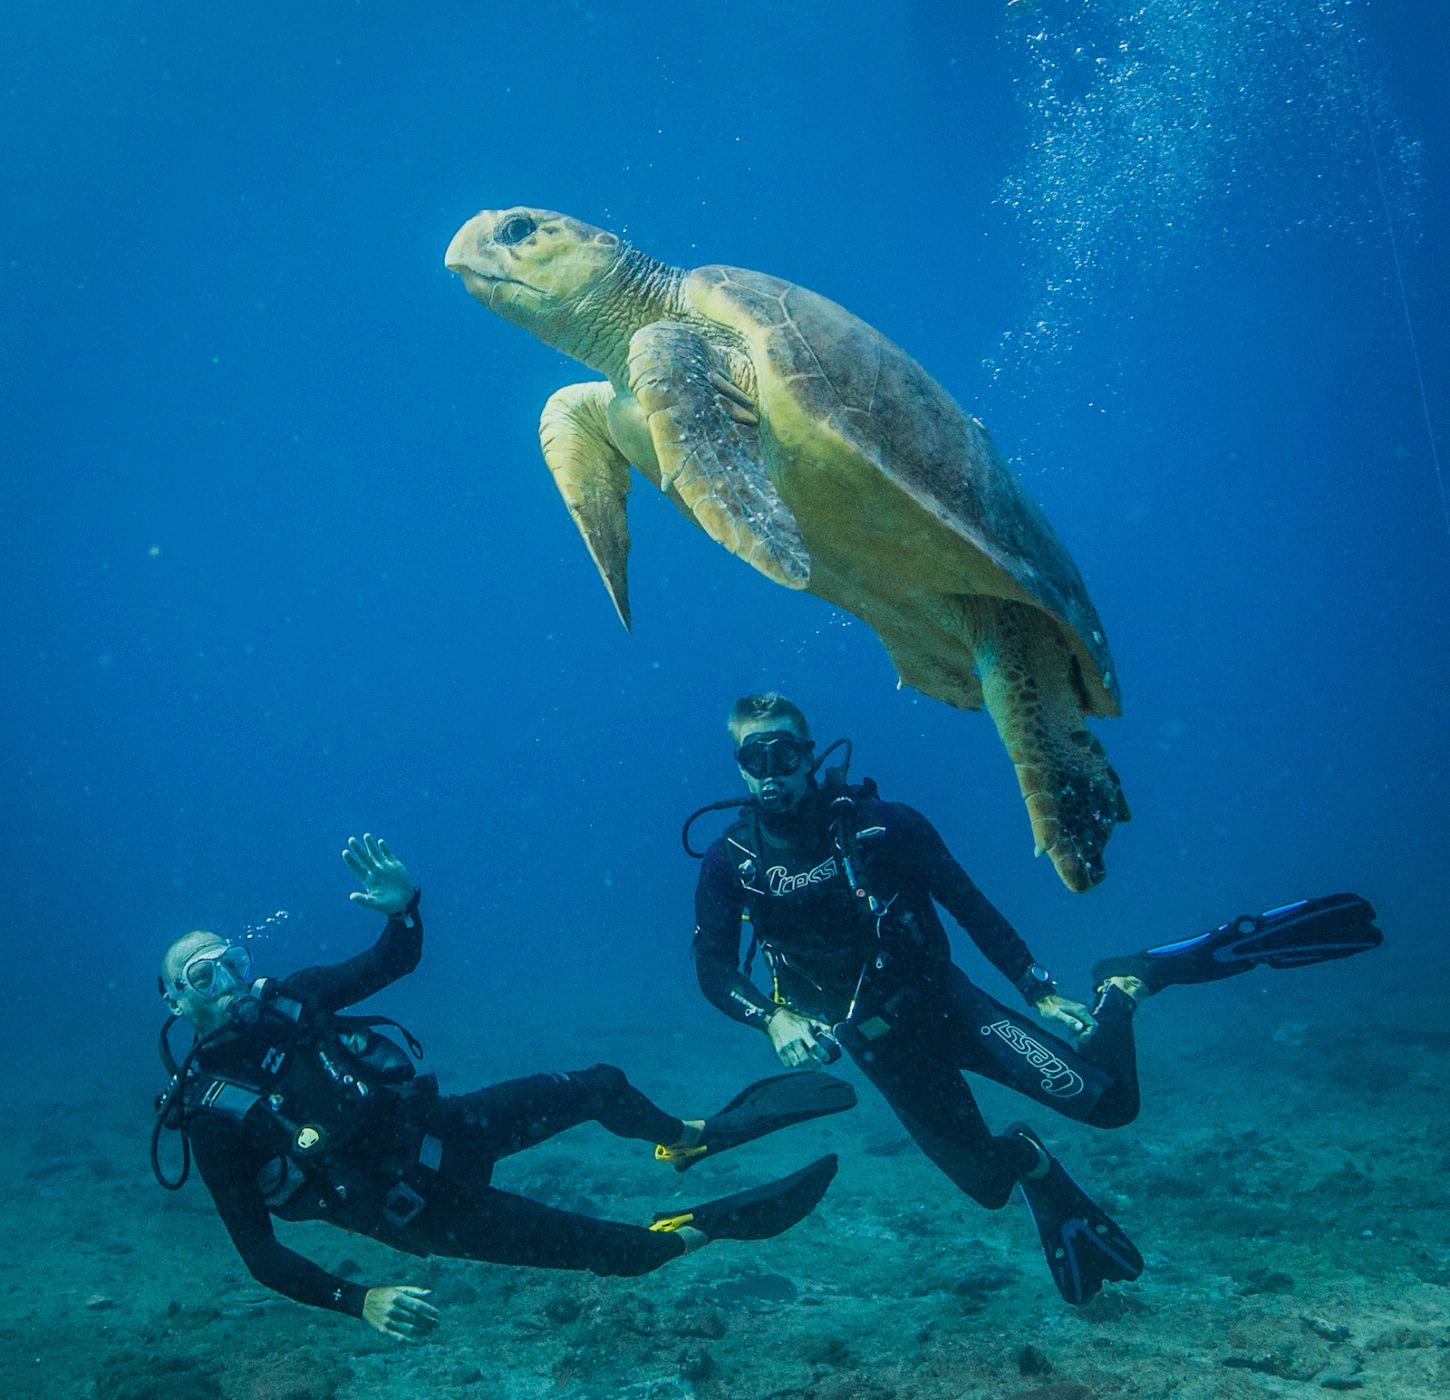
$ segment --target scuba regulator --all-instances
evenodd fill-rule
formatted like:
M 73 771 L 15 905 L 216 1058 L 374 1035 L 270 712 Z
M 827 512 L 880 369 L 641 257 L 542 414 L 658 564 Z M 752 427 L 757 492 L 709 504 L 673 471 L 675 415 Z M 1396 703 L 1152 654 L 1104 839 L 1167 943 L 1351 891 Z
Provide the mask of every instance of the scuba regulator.
M 829 745 L 812 763 L 809 771 L 812 779 L 824 769 L 824 777 L 820 786 L 827 792 L 838 788 L 844 792 L 848 784 L 848 772 L 852 756 L 852 740 L 843 737 Z M 688 816 L 681 829 L 681 838 L 684 849 L 691 858 L 701 860 L 707 852 L 694 849 L 690 841 L 690 834 L 694 824 L 704 816 L 717 811 L 753 809 L 758 817 L 758 808 L 751 796 L 745 795 L 717 801 L 703 805 Z M 824 768 L 826 758 L 843 746 L 846 752 L 845 760 L 837 767 Z

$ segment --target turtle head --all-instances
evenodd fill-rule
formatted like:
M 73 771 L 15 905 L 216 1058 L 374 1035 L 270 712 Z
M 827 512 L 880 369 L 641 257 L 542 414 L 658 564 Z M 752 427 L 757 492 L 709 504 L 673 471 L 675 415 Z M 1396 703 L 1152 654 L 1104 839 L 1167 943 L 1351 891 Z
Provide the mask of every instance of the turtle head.
M 570 330 L 582 305 L 609 280 L 627 247 L 617 236 L 555 212 L 517 206 L 507 209 L 482 211 L 466 222 L 454 236 L 445 255 L 445 266 L 461 276 L 470 295 L 494 312 L 554 345 L 569 349 Z

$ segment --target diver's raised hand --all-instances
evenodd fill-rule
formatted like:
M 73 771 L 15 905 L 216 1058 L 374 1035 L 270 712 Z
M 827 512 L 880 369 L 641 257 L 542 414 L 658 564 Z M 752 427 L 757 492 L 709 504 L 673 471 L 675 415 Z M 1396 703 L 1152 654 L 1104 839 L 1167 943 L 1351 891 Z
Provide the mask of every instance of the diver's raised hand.
M 404 1341 L 415 1342 L 438 1326 L 441 1316 L 439 1310 L 425 1300 L 432 1290 L 409 1286 L 386 1286 L 369 1289 L 364 1300 L 363 1319 L 377 1331 Z
M 793 1069 L 817 1058 L 816 1034 L 827 1029 L 825 1024 L 781 1006 L 771 1015 L 766 1027 L 772 1046 L 783 1064 Z
M 364 890 L 351 892 L 349 898 L 353 901 L 392 916 L 403 913 L 411 902 L 415 891 L 415 886 L 404 865 L 391 854 L 385 841 L 365 833 L 362 838 L 350 837 L 341 856 L 351 871 L 364 885 Z
M 1034 1007 L 1043 1020 L 1058 1025 L 1074 1038 L 1086 1038 L 1096 1030 L 1097 1023 L 1088 1006 L 1055 993 L 1040 999 Z

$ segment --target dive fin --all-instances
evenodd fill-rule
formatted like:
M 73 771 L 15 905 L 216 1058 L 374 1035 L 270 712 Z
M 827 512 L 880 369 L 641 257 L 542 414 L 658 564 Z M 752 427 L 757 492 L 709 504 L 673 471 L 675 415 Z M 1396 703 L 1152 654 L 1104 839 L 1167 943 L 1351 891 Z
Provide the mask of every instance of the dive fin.
M 1132 976 L 1142 981 L 1150 994 L 1169 986 L 1212 982 L 1244 973 L 1262 964 L 1282 970 L 1347 957 L 1379 947 L 1383 940 L 1372 905 L 1353 893 L 1342 893 L 1281 906 L 1256 916 L 1245 915 L 1197 936 L 1099 962 L 1092 971 L 1095 986 L 1114 976 Z
M 797 1123 L 851 1109 L 857 1102 L 856 1092 L 850 1083 L 819 1070 L 815 1071 L 794 1071 L 760 1080 L 740 1092 L 716 1114 L 706 1119 L 698 1144 L 690 1146 L 656 1146 L 655 1160 L 671 1163 L 677 1171 L 683 1172 L 704 1157 L 715 1155 Z
M 1098 1293 L 1105 1281 L 1132 1281 L 1141 1275 L 1145 1263 L 1130 1239 L 1067 1172 L 1026 1124 L 1013 1124 L 1005 1131 L 1025 1137 L 1039 1149 L 1049 1165 L 1046 1175 L 1039 1179 L 1022 1178 L 1018 1184 L 1041 1242 L 1051 1275 L 1062 1297 L 1073 1306 L 1085 1304 Z
M 821 1200 L 837 1171 L 838 1158 L 833 1153 L 784 1178 L 681 1211 L 656 1213 L 651 1231 L 675 1231 L 689 1227 L 700 1231 L 710 1239 L 759 1240 L 782 1234 L 810 1213 Z

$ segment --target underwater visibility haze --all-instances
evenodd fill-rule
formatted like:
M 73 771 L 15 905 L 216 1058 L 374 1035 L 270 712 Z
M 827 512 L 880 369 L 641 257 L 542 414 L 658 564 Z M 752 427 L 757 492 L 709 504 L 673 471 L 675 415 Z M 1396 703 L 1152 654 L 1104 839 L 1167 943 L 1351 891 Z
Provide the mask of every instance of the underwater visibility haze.
M 1450 1391 L 1450 1275 L 1444 1260 L 1445 821 L 1450 775 L 1450 511 L 1439 443 L 1450 391 L 1446 13 L 1396 0 L 1032 0 L 976 5 L 574 3 L 205 7 L 15 2 L 5 19 L 0 457 L 15 500 L 0 569 L 8 622 L 3 641 L 7 1250 L 0 1389 L 9 1396 L 393 1396 L 1234 1397 L 1341 1389 L 1406 1400 Z M 314 1224 L 280 1227 L 288 1243 L 341 1277 L 431 1287 L 445 1326 L 418 1350 L 264 1290 L 247 1275 L 198 1180 L 171 1196 L 152 1182 L 145 1144 L 165 1074 L 155 1054 L 160 953 L 191 928 L 246 942 L 258 971 L 277 975 L 361 952 L 381 931 L 339 856 L 347 837 L 380 832 L 423 890 L 428 939 L 417 970 L 364 1007 L 406 1023 L 448 1092 L 605 1061 L 682 1117 L 702 1117 L 781 1064 L 701 996 L 690 954 L 697 866 L 678 839 L 692 810 L 744 792 L 724 718 L 736 696 L 775 688 L 804 708 L 818 745 L 853 740 L 852 776 L 921 811 L 1067 994 L 1088 1001 L 1095 962 L 1307 897 L 1354 890 L 1374 905 L 1385 946 L 1357 959 L 1168 990 L 1137 1013 L 1142 1115 L 1113 1134 L 1062 1122 L 989 1085 L 980 1102 L 995 1131 L 1022 1115 L 1133 1237 L 1143 1276 L 1065 1308 L 1019 1201 L 987 1213 L 932 1168 L 859 1072 L 859 1107 L 764 1139 L 678 1179 L 644 1149 L 585 1126 L 500 1167 L 498 1184 L 557 1206 L 632 1223 L 838 1155 L 840 1173 L 814 1214 L 776 1242 L 725 1243 L 638 1280 L 417 1258 Z M 516 206 L 565 211 L 680 269 L 720 263 L 780 277 L 837 302 L 901 347 L 982 424 L 1079 569 L 1111 643 L 1122 716 L 1091 719 L 1130 804 L 1096 888 L 1074 895 L 1034 853 L 1010 761 L 986 713 L 957 710 L 904 685 L 867 624 L 730 556 L 636 474 L 626 632 L 539 452 L 538 416 L 552 393 L 595 372 L 471 304 L 443 256 L 465 220 Z M 991 997 L 1020 998 L 948 919 L 956 960 Z

